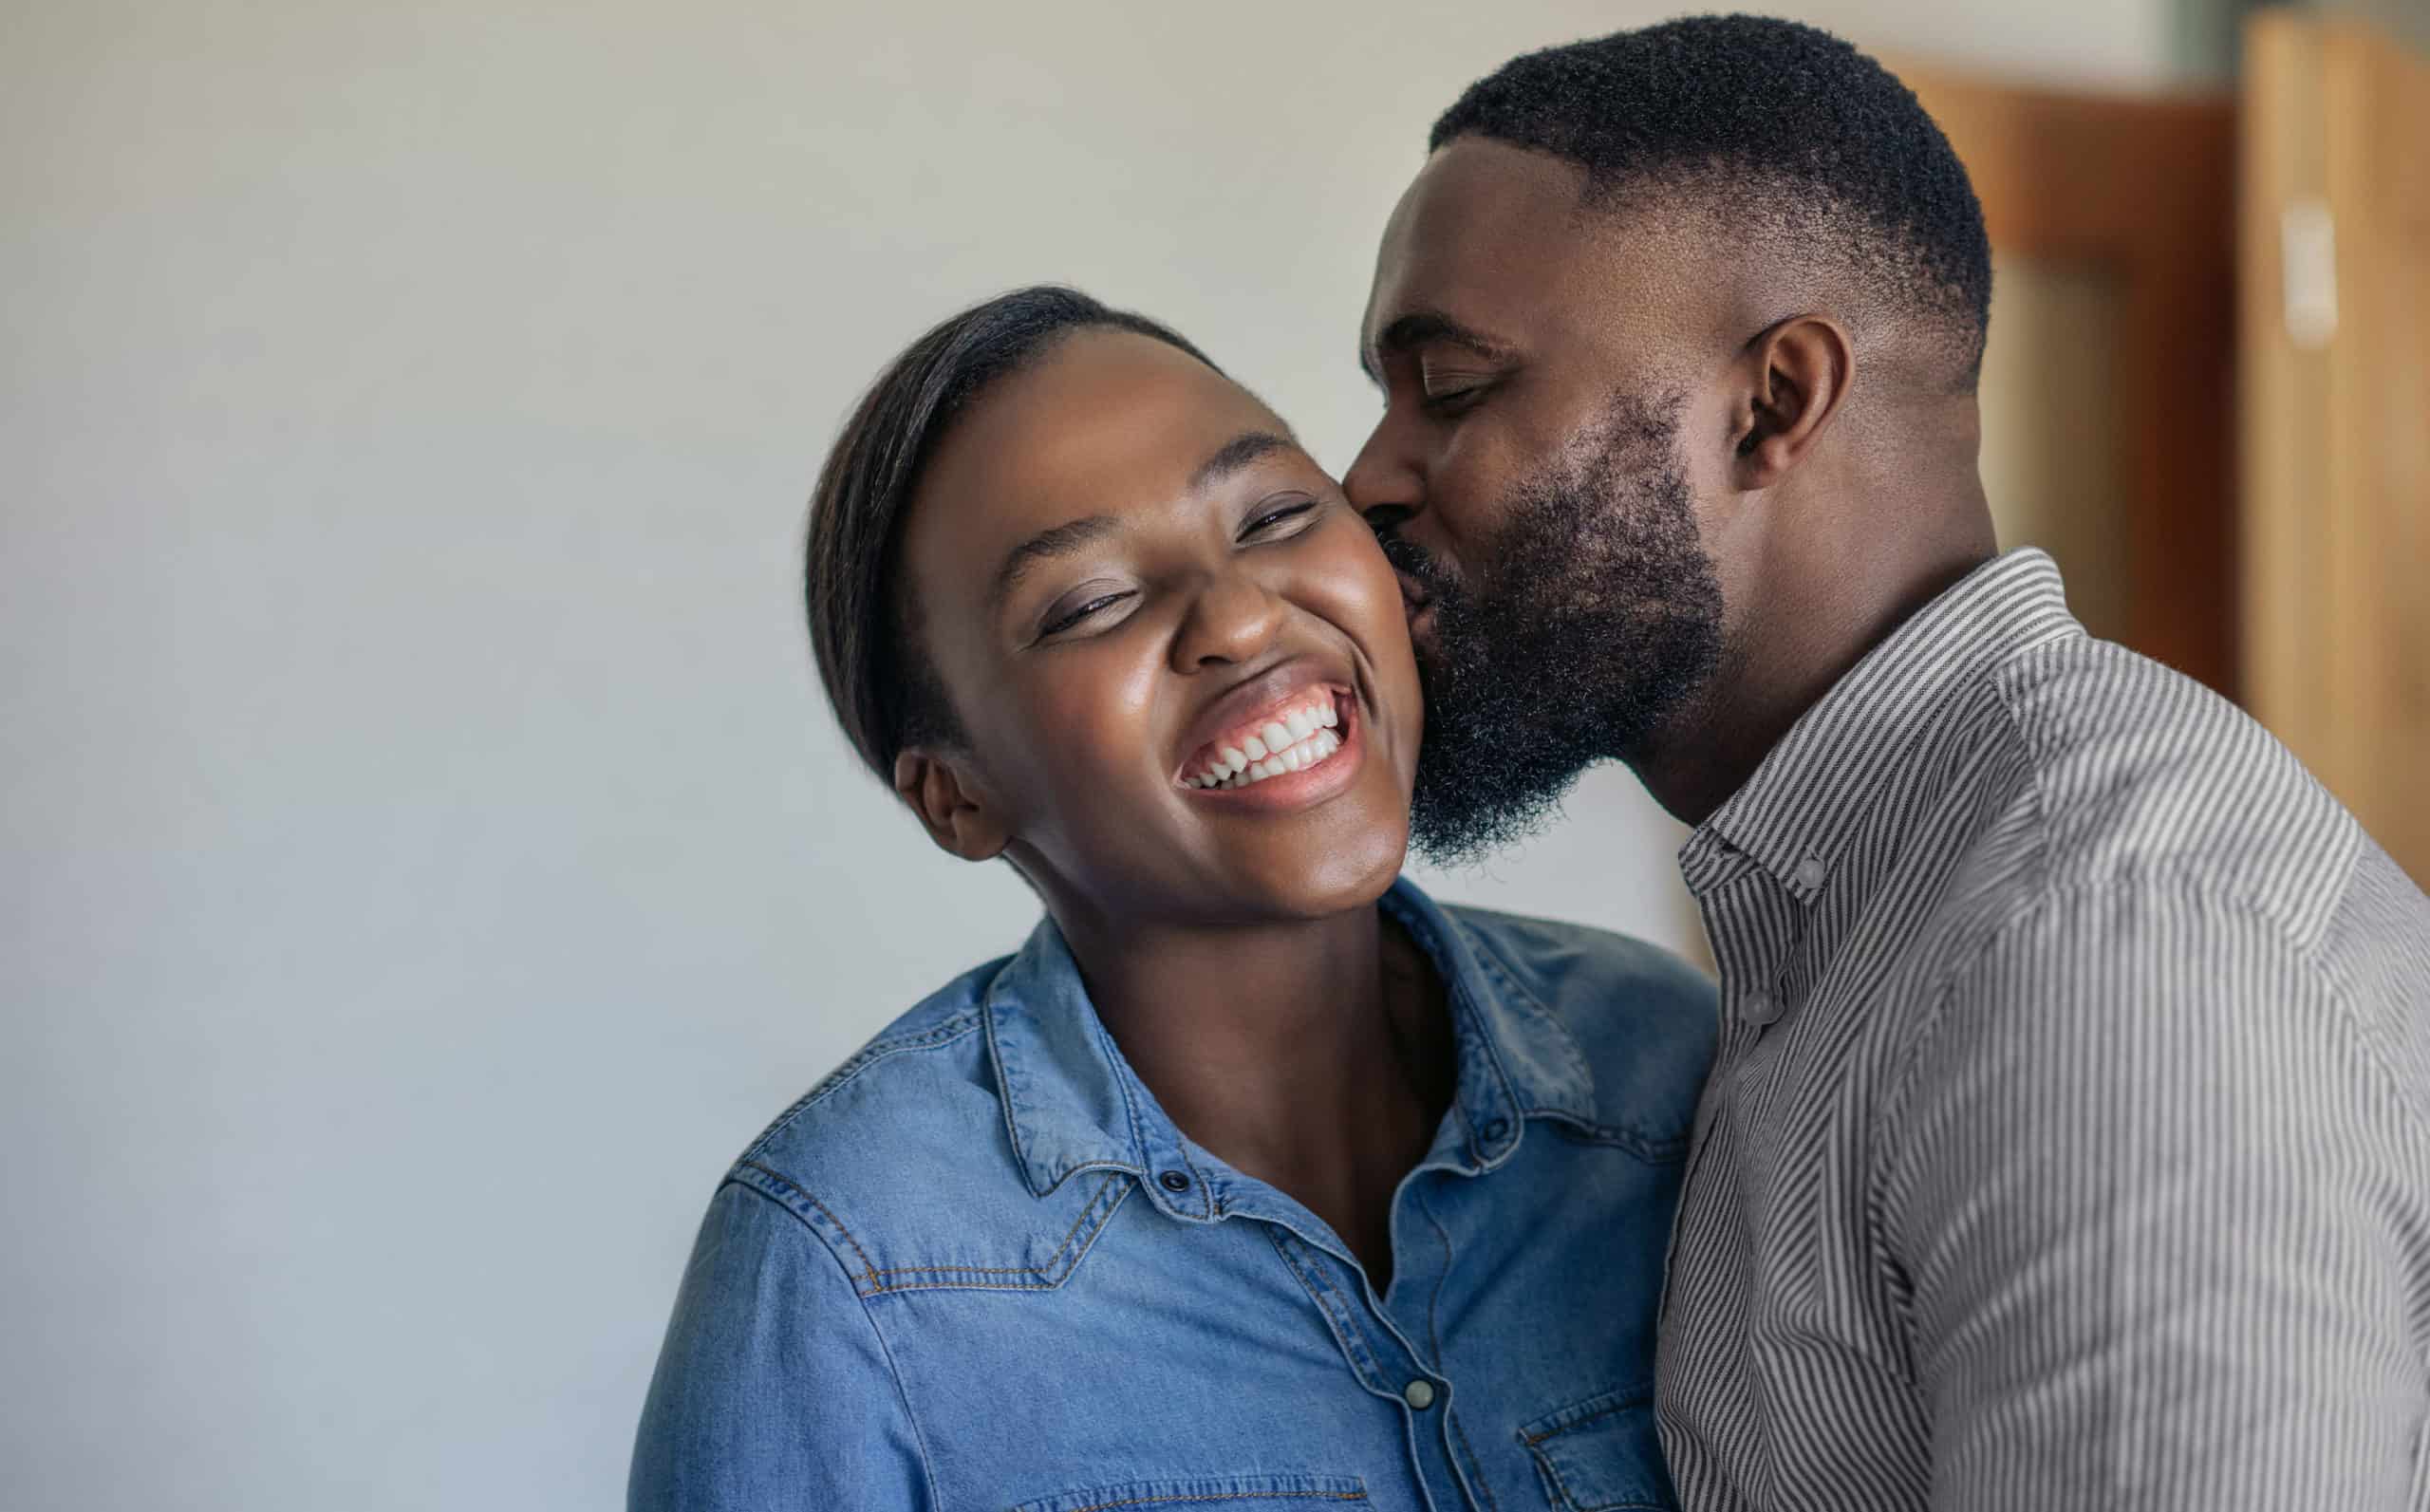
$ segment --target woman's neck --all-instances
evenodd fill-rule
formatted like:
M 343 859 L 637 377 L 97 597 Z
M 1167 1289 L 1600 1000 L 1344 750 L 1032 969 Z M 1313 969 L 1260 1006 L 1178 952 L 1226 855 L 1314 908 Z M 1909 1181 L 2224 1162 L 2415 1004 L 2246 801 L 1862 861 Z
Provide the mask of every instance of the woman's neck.
M 1428 1150 L 1454 1090 L 1451 1029 L 1440 984 L 1422 953 L 1372 905 L 1325 919 L 1239 926 L 1063 926 L 1098 1014 L 1138 1075 L 1186 1134 L 1233 1167 L 1287 1192 L 1331 1224 L 1365 1264 L 1379 1292 L 1389 1282 L 1389 1204 L 1400 1179 Z

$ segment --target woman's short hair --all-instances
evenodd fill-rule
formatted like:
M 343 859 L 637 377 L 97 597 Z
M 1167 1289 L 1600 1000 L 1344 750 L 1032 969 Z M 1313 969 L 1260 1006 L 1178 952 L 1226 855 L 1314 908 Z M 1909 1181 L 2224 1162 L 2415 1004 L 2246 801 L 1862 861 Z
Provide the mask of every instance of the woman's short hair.
M 955 420 L 991 385 L 1037 361 L 1074 332 L 1095 328 L 1125 330 L 1162 341 L 1215 366 L 1196 346 L 1159 322 L 1106 306 L 1075 289 L 1036 285 L 1000 295 L 945 319 L 916 340 L 880 374 L 859 402 L 829 455 L 813 495 L 803 581 L 808 620 L 820 677 L 838 721 L 862 760 L 889 784 L 897 754 L 913 745 L 960 743 L 962 727 L 919 638 L 918 614 L 898 593 L 902 528 L 925 467 Z

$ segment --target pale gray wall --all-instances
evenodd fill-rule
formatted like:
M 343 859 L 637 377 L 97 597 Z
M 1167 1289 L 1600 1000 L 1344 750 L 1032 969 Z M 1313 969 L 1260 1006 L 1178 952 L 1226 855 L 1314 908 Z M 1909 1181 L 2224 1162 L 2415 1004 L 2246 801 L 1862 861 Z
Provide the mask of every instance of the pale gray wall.
M 851 767 L 816 700 L 794 602 L 795 543 L 808 479 L 849 399 L 901 341 L 958 304 L 1027 279 L 1064 278 L 1173 320 L 1264 393 L 1340 466 L 1375 410 L 1351 359 L 1373 239 L 1437 108 L 1509 52 L 1658 15 L 1650 4 L 981 4 L 932 9 L 718 4 L 16 3 L 0 19 L 0 1504 L 11 1509 L 570 1508 L 615 1503 L 635 1410 L 693 1222 L 723 1161 L 794 1093 L 928 986 L 1022 934 L 1032 903 L 1006 874 L 939 859 Z M 2148 79 L 2165 68 L 2165 1 L 1820 0 L 1800 9 L 1868 39 L 2072 78 Z M 1583 789 L 1569 831 L 1444 891 L 1683 939 L 1670 871 L 1674 832 L 1617 773 Z

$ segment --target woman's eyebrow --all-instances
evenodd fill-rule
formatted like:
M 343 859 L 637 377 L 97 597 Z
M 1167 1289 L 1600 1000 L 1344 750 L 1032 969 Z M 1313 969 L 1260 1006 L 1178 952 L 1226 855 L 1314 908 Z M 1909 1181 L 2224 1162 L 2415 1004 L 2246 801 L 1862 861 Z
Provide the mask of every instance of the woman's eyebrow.
M 1188 487 L 1191 493 L 1202 492 L 1232 476 L 1258 459 L 1275 451 L 1296 448 L 1298 442 L 1286 435 L 1263 430 L 1251 430 L 1235 437 L 1208 457 L 1192 476 Z
M 1073 553 L 1120 530 L 1120 521 L 1113 515 L 1098 514 L 1075 519 L 1036 533 L 1023 540 L 1009 551 L 993 577 L 987 599 L 991 613 L 998 609 L 1029 571 L 1039 563 Z
M 1075 519 L 1033 534 L 1010 549 L 992 580 L 987 599 L 991 614 L 999 608 L 1030 571 L 1040 563 L 1074 553 L 1119 531 L 1122 524 L 1116 516 L 1098 514 Z M 1299 444 L 1289 436 L 1272 431 L 1250 430 L 1234 437 L 1202 462 L 1189 480 L 1188 491 L 1193 494 L 1205 491 L 1275 451 L 1293 449 Z

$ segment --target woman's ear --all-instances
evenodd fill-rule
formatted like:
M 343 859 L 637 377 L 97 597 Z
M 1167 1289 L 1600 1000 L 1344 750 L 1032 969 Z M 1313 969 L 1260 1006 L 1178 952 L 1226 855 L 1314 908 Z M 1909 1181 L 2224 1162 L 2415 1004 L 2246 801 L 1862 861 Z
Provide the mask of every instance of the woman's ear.
M 1759 335 L 1747 350 L 1743 371 L 1747 377 L 1738 406 L 1732 480 L 1741 491 L 1751 492 L 1773 487 L 1800 465 L 1841 405 L 1855 376 L 1854 351 L 1845 328 L 1828 314 L 1805 314 L 1784 320 Z
M 923 747 L 902 751 L 896 757 L 893 777 L 895 791 L 926 830 L 936 846 L 967 861 L 985 861 L 1003 851 L 1011 837 L 994 805 L 984 799 L 958 763 L 948 756 Z

